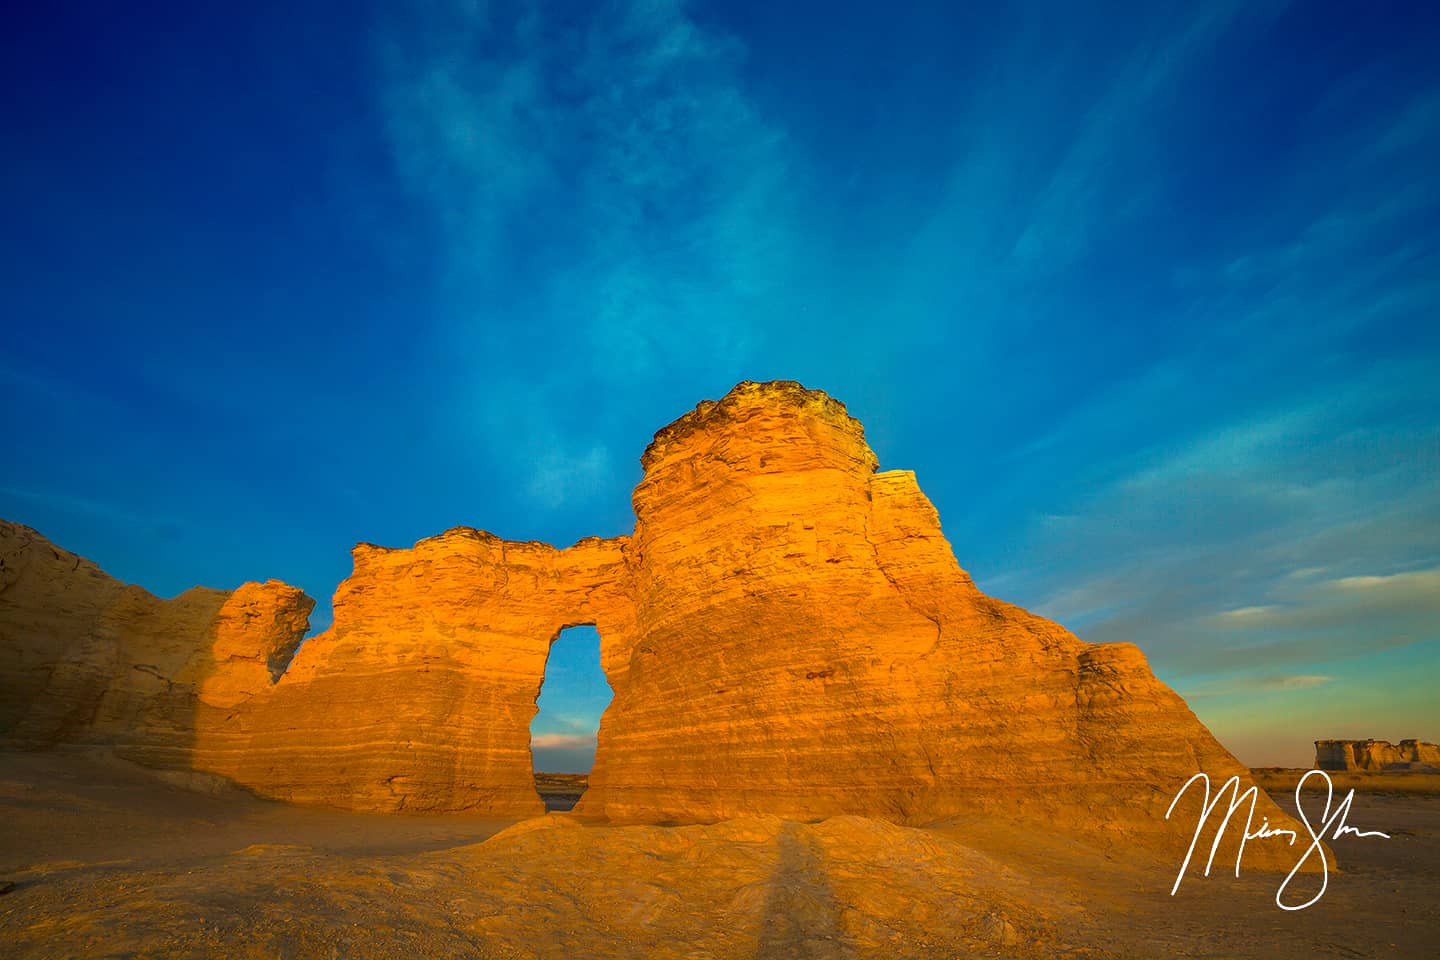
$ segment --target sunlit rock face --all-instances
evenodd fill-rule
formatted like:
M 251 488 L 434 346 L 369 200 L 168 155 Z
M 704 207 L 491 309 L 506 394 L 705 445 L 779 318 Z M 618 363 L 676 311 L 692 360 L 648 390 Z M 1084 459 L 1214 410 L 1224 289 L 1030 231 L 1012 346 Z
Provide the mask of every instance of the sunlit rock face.
M 120 582 L 19 524 L 0 522 L 0 636 L 7 658 L 0 676 L 0 731 L 13 746 L 40 748 L 65 743 L 113 747 L 120 756 L 160 769 L 219 774 L 266 797 L 374 811 L 481 811 L 503 816 L 543 813 L 531 775 L 529 732 L 550 642 L 575 621 L 597 623 L 616 636 L 631 630 L 628 599 L 616 589 L 622 567 L 621 541 L 586 540 L 564 551 L 539 543 L 512 543 L 461 527 L 401 551 L 359 544 L 353 573 L 336 592 L 334 626 L 300 646 L 314 601 L 280 581 L 245 584 L 233 592 L 196 587 L 169 601 Z
M 550 643 L 569 625 L 595 622 L 614 635 L 630 630 L 620 540 L 585 540 L 564 551 L 541 543 L 511 543 L 474 529 L 457 528 L 402 550 L 362 544 L 354 549 L 354 571 L 335 594 L 333 627 L 305 643 L 268 695 L 238 705 L 203 688 L 196 716 L 195 766 L 283 800 L 379 811 L 475 811 L 504 816 L 544 813 L 531 776 L 530 731 Z
M 707 821 L 754 813 L 806 818 L 852 813 L 914 823 L 980 811 L 1037 823 L 1068 817 L 1128 836 L 1159 830 L 1173 793 L 1198 770 L 1218 781 L 1248 775 L 1129 644 L 1087 645 L 1058 625 L 983 594 L 957 563 L 934 510 L 909 471 L 880 471 L 859 425 L 840 402 L 791 382 L 746 383 L 665 427 L 644 453 L 632 537 L 584 540 L 564 550 L 458 528 L 405 549 L 356 546 L 354 571 L 335 593 L 335 624 L 285 661 L 303 631 L 309 599 L 278 582 L 143 601 L 80 559 L 32 546 L 33 560 L 0 596 L 0 630 L 23 654 L 6 671 L 0 714 L 6 734 L 29 745 L 117 736 L 143 761 L 218 773 L 267 796 L 367 810 L 470 810 L 504 815 L 542 812 L 530 778 L 529 731 L 550 642 L 568 625 L 595 623 L 614 700 L 602 719 L 595 769 L 577 812 L 621 821 Z M 1288 821 L 1262 794 L 1261 807 L 1274 824 Z M 178 684 L 158 708 L 158 686 Z
M 915 823 L 974 811 L 1042 818 L 1083 810 L 1088 827 L 1132 832 L 1138 821 L 1158 827 L 1177 788 L 1202 769 L 1218 782 L 1249 774 L 1208 732 L 1178 696 L 1154 678 L 1140 650 L 1131 644 L 1086 645 L 1060 626 L 983 594 L 957 563 L 934 510 L 909 471 L 879 472 L 859 422 L 825 394 L 779 383 L 740 385 L 718 403 L 706 403 L 659 433 L 643 458 L 645 474 L 634 495 L 637 526 L 627 548 L 635 609 L 635 639 L 602 637 L 630 653 L 623 673 L 610 672 L 615 697 L 601 724 L 595 769 L 576 811 L 625 821 L 712 820 L 760 812 L 800 818 L 856 813 Z

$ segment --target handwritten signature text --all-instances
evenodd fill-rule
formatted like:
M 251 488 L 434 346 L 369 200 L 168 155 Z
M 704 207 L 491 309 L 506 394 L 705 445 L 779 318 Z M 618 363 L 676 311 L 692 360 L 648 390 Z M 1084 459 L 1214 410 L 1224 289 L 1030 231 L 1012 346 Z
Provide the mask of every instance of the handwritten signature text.
M 1277 890 L 1275 902 L 1284 911 L 1302 910 L 1318 902 L 1328 888 L 1328 866 L 1323 850 L 1324 838 L 1338 839 L 1348 834 L 1389 839 L 1389 835 L 1379 831 L 1362 831 L 1346 824 L 1355 793 L 1352 788 L 1332 810 L 1334 795 L 1333 784 L 1325 770 L 1310 770 L 1302 776 L 1295 790 L 1296 809 L 1300 820 L 1309 835 L 1309 844 Z M 1172 897 L 1178 890 L 1208 821 L 1228 792 L 1232 795 L 1223 818 L 1216 829 L 1203 874 L 1208 876 L 1226 829 L 1235 813 L 1249 800 L 1249 806 L 1235 858 L 1235 877 L 1239 874 L 1245 843 L 1251 840 L 1283 836 L 1292 847 L 1299 838 L 1296 831 L 1272 826 L 1265 816 L 1257 828 L 1253 824 L 1259 788 L 1254 785 L 1241 792 L 1239 776 L 1231 776 L 1211 799 L 1211 781 L 1204 772 L 1193 775 L 1181 788 L 1165 813 L 1167 821 L 1182 797 L 1197 783 L 1203 784 L 1203 804 L 1192 839 L 1171 891 Z M 1316 855 L 1320 857 L 1321 884 L 1318 892 L 1307 901 L 1297 904 L 1288 904 L 1284 896 L 1292 880 L 1310 858 Z M 1306 782 L 1315 775 L 1324 779 L 1325 801 L 1318 830 L 1307 816 L 1300 796 Z

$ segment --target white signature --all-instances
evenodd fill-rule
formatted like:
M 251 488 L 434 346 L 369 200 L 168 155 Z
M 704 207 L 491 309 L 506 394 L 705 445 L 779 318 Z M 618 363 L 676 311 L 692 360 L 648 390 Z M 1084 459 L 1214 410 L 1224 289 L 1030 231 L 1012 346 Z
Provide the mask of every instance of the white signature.
M 1310 770 L 1302 776 L 1295 790 L 1297 814 L 1310 836 L 1309 845 L 1276 892 L 1276 904 L 1283 910 L 1302 910 L 1316 903 L 1326 891 L 1328 884 L 1328 865 L 1322 850 L 1323 839 L 1334 830 L 1329 839 L 1337 839 L 1349 833 L 1359 837 L 1377 837 L 1389 839 L 1389 835 L 1379 831 L 1361 831 L 1346 824 L 1355 790 L 1350 790 L 1332 812 L 1333 784 L 1325 770 Z M 1182 787 L 1167 810 L 1167 821 L 1183 794 L 1197 781 L 1204 783 L 1204 802 L 1191 843 L 1171 891 L 1172 896 L 1176 893 L 1188 867 L 1207 820 L 1228 791 L 1234 790 L 1232 799 L 1215 835 L 1203 875 L 1208 876 L 1226 828 L 1234 814 L 1248 798 L 1250 806 L 1236 856 L 1234 875 L 1238 877 L 1245 844 L 1248 840 L 1280 836 L 1287 836 L 1292 847 L 1298 838 L 1296 831 L 1270 827 L 1267 816 L 1257 829 L 1251 830 L 1258 792 L 1254 784 L 1241 793 L 1238 776 L 1230 777 L 1211 800 L 1209 776 L 1202 772 L 1191 777 Z M 1296 905 L 1286 905 L 1283 896 L 1290 882 L 1311 856 L 1320 854 L 1322 883 L 1319 890 L 1309 901 Z M 1301 791 L 1309 778 L 1318 775 L 1324 779 L 1326 793 L 1320 828 L 1312 826 L 1301 802 Z

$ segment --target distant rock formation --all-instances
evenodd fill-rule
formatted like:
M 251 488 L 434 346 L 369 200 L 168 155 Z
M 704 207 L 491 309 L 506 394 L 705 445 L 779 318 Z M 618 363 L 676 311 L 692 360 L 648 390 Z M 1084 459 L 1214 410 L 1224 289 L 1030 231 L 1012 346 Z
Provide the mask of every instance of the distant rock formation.
M 310 600 L 282 583 L 248 584 L 235 592 L 191 591 L 169 602 L 118 584 L 24 528 L 7 525 L 0 637 L 22 655 L 3 667 L 0 731 L 19 743 L 112 742 L 143 762 L 221 774 L 265 796 L 365 810 L 473 810 L 507 815 L 543 812 L 531 776 L 529 733 L 550 644 L 568 625 L 595 624 L 614 699 L 601 721 L 595 766 L 577 812 L 623 821 L 711 821 L 757 813 L 803 818 L 853 813 L 913 823 L 982 812 L 1043 827 L 1073 823 L 1126 838 L 1189 830 L 1161 820 L 1174 792 L 1197 771 L 1250 786 L 1249 773 L 1152 672 L 1134 644 L 1086 644 L 1058 625 L 982 593 L 958 563 L 911 471 L 879 471 L 860 424 L 826 394 L 783 382 L 741 384 L 661 430 L 643 455 L 633 535 L 557 549 L 459 527 L 403 550 L 357 545 L 353 573 L 336 592 L 334 625 L 284 661 L 305 629 Z M 1291 821 L 1261 793 L 1261 810 L 1273 826 Z M 284 670 L 272 684 L 266 664 Z
M 1440 745 L 1413 739 L 1404 739 L 1397 744 L 1373 739 L 1357 740 L 1328 739 L 1315 741 L 1317 769 L 1331 771 L 1398 772 L 1416 770 L 1427 772 L 1440 772 Z

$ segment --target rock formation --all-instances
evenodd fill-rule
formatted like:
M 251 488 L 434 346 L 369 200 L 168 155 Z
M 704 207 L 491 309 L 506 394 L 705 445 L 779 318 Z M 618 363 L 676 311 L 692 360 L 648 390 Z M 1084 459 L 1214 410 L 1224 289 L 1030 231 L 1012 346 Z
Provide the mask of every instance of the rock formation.
M 978 811 L 1041 818 L 1080 811 L 1091 828 L 1133 833 L 1139 823 L 1155 825 L 1184 779 L 1202 769 L 1218 782 L 1248 773 L 1202 726 L 1180 698 L 1153 677 L 1140 650 L 1131 644 L 1087 645 L 1056 624 L 982 594 L 956 561 L 935 512 L 910 471 L 876 472 L 877 460 L 842 403 L 794 384 L 742 384 L 717 403 L 706 403 L 658 433 L 642 459 L 645 476 L 634 492 L 636 530 L 625 548 L 632 580 L 636 641 L 601 632 L 614 699 L 601 724 L 596 764 L 577 811 L 622 820 L 715 820 L 761 811 L 795 818 L 857 813 L 911 823 Z
M 1316 740 L 1316 768 L 1329 771 L 1364 771 L 1371 772 L 1440 769 L 1440 746 L 1414 739 L 1401 740 L 1398 745 L 1373 739 L 1359 740 L 1331 740 Z
M 1122 837 L 1189 832 L 1199 798 L 1184 805 L 1190 828 L 1162 821 L 1169 800 L 1192 773 L 1250 778 L 1172 691 L 1155 679 L 1135 645 L 1084 643 L 1060 626 L 983 594 L 957 563 L 934 510 L 909 471 L 880 472 L 860 426 L 838 401 L 792 382 L 745 383 L 663 428 L 643 455 L 633 536 L 583 540 L 565 550 L 457 528 L 404 549 L 356 546 L 353 573 L 336 592 L 334 625 L 283 663 L 303 630 L 309 599 L 278 582 L 157 600 L 23 531 L 18 581 L 0 593 L 0 632 L 23 651 L 18 667 L 7 667 L 0 719 L 9 737 L 24 744 L 113 741 L 144 762 L 219 773 L 266 796 L 366 810 L 476 810 L 499 814 L 541 813 L 531 778 L 528 738 L 549 645 L 567 625 L 596 624 L 614 700 L 602 719 L 595 769 L 577 812 L 623 821 L 712 821 L 754 813 L 804 818 L 853 813 L 913 823 L 982 812 L 1029 822 L 1075 822 Z M 1261 810 L 1275 824 L 1289 821 L 1262 793 Z
M 314 601 L 297 589 L 277 581 L 244 584 L 234 592 L 195 587 L 168 601 L 110 578 L 93 563 L 57 547 L 28 527 L 0 520 L 0 635 L 7 658 L 0 679 L 0 730 L 13 745 L 32 748 L 64 743 L 111 745 L 122 756 L 162 769 L 189 769 L 197 692 L 203 687 L 234 704 L 271 689 L 273 667 L 287 661 L 305 633 Z
M 623 636 L 631 629 L 623 586 L 622 541 L 585 540 L 563 551 L 541 543 L 512 543 L 475 530 L 457 528 L 402 550 L 361 544 L 353 551 L 355 570 L 335 594 L 333 627 L 305 643 L 267 697 L 239 707 L 202 689 L 196 717 L 195 766 L 282 799 L 368 810 L 480 810 L 500 816 L 543 813 L 531 773 L 530 732 L 550 644 L 567 625 L 599 622 L 607 632 Z

